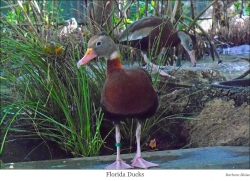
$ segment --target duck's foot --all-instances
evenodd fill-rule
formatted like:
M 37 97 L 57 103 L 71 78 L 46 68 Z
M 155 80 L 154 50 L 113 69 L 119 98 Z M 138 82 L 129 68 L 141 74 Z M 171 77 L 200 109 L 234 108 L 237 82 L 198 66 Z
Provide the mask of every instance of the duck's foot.
M 162 70 L 160 70 L 159 74 L 160 72 L 160 75 L 169 77 L 175 79 L 175 77 L 170 75 Z
M 175 79 L 175 77 L 170 75 L 164 71 L 159 69 L 161 68 L 156 66 L 158 65 L 153 65 L 155 64 L 151 65 L 151 68 L 148 68 L 150 70 L 151 69 L 152 73 L 158 73 L 158 71 L 161 76 L 169 77 L 173 79 Z M 146 65 L 144 68 L 147 69 L 147 67 Z
M 141 53 L 144 59 L 144 60 L 147 64 L 147 68 L 153 72 L 151 73 L 155 73 L 159 72 L 160 75 L 169 77 L 175 79 L 175 77 L 170 75 L 162 70 L 160 69 L 164 67 L 157 65 L 156 65 L 149 61 L 147 57 L 147 55 L 142 52 L 143 53 Z
M 153 167 L 157 167 L 160 165 L 153 163 L 149 162 L 145 160 L 141 157 L 136 157 L 132 160 L 132 164 L 131 165 L 135 167 L 143 168 L 147 169 L 145 168 Z
M 126 164 L 126 162 L 122 160 L 116 160 L 115 162 L 110 165 L 104 168 L 107 169 L 129 169 L 134 168 L 128 164 Z

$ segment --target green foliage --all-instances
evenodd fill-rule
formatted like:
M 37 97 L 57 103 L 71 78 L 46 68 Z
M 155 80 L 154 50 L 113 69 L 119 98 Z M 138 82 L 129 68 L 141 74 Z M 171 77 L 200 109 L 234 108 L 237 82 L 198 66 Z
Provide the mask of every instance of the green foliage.
M 146 7 L 145 2 L 140 1 L 140 8 L 139 15 L 137 12 L 136 19 L 140 19 L 138 18 L 142 17 L 140 18 L 145 17 L 145 15 Z M 149 2 L 148 4 L 148 13 L 153 13 L 154 9 L 154 8 Z
M 16 13 L 12 11 L 8 11 L 7 15 L 6 16 L 7 21 L 9 21 L 11 23 L 17 23 L 17 17 Z
M 238 1 L 234 3 L 234 5 L 236 9 L 237 13 L 239 11 L 241 6 L 241 2 L 239 1 Z
M 249 16 L 250 16 L 250 2 L 246 2 L 243 10 L 244 14 L 244 15 Z
M 189 14 L 191 10 L 190 11 L 190 7 L 186 6 L 182 6 L 183 12 L 183 14 Z
M 183 25 L 184 24 L 178 21 L 177 24 L 178 30 L 185 30 L 187 28 Z
M 0 153 L 2 152 L 9 131 L 18 131 L 12 127 L 18 121 L 26 125 L 30 125 L 23 136 L 28 137 L 34 137 L 35 135 L 45 140 L 51 140 L 57 142 L 63 149 L 76 155 L 81 155 L 85 156 L 98 155 L 104 140 L 101 136 L 100 131 L 103 115 L 99 103 L 101 87 L 104 81 L 104 74 L 103 67 L 98 67 L 92 66 L 89 70 L 85 67 L 80 70 L 76 67 L 76 60 L 82 58 L 77 47 L 65 53 L 65 57 L 62 55 L 52 55 L 47 53 L 44 48 L 43 40 L 30 32 L 26 32 L 17 26 L 6 21 L 1 21 L 5 27 L 9 27 L 8 32 L 2 34 L 1 42 L 4 62 L 4 74 L 3 78 L 11 89 L 15 87 L 13 91 L 14 99 L 3 99 L 1 106 L 1 124 L 6 123 L 1 128 L 4 136 L 0 138 L 2 143 Z M 12 34 L 15 34 L 15 38 L 13 38 Z
M 59 3 L 57 2 L 59 1 L 42 1 L 44 2 L 40 2 L 37 4 L 41 6 L 39 7 L 45 7 L 42 10 L 42 14 L 44 15 L 43 18 L 46 23 L 53 24 L 60 22 L 63 22 L 64 20 L 64 19 L 60 14 L 64 12 L 64 9 L 60 7 Z
M 141 10 L 137 11 L 138 7 L 137 8 L 138 4 L 139 3 L 133 3 L 133 4 L 130 8 L 130 16 L 128 21 L 132 21 L 132 22 L 144 17 L 145 17 L 146 6 L 145 3 L 146 2 L 140 1 L 139 2 L 140 9 Z M 148 13 L 153 13 L 154 9 L 153 3 L 148 3 Z M 127 8 L 130 3 L 129 1 L 125 4 L 125 8 Z
M 250 3 L 248 2 L 244 2 L 243 5 L 243 13 L 245 16 L 249 16 L 250 14 Z M 242 4 L 242 2 L 240 1 L 236 1 L 234 4 L 236 14 L 240 12 Z

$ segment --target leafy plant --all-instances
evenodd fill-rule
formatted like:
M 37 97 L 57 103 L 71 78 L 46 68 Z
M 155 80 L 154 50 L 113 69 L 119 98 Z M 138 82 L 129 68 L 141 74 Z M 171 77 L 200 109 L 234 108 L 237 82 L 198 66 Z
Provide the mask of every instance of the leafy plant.
M 234 3 L 234 5 L 236 9 L 237 13 L 239 11 L 241 6 L 241 2 L 239 1 L 238 1 Z
M 246 2 L 244 7 L 243 11 L 246 16 L 250 16 L 250 2 Z

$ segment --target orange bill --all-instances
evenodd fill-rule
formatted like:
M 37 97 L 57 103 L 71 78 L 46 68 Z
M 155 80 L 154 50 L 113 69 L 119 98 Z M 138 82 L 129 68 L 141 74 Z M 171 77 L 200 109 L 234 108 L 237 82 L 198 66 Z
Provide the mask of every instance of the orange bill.
M 81 60 L 78 61 L 77 66 L 79 69 L 81 66 L 82 65 L 87 64 L 89 61 L 96 57 L 97 57 L 97 56 L 93 49 L 92 48 L 88 48 L 84 56 Z

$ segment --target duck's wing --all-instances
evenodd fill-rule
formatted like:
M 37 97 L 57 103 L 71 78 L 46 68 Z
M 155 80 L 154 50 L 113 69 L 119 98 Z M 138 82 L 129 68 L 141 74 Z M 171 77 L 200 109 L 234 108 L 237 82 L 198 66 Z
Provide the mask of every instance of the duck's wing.
M 134 22 L 118 36 L 117 41 L 123 42 L 121 41 L 127 41 L 138 40 L 143 38 L 149 36 L 152 31 L 162 25 L 164 21 L 166 21 L 167 20 L 162 18 L 151 16 L 150 17 L 146 17 Z

